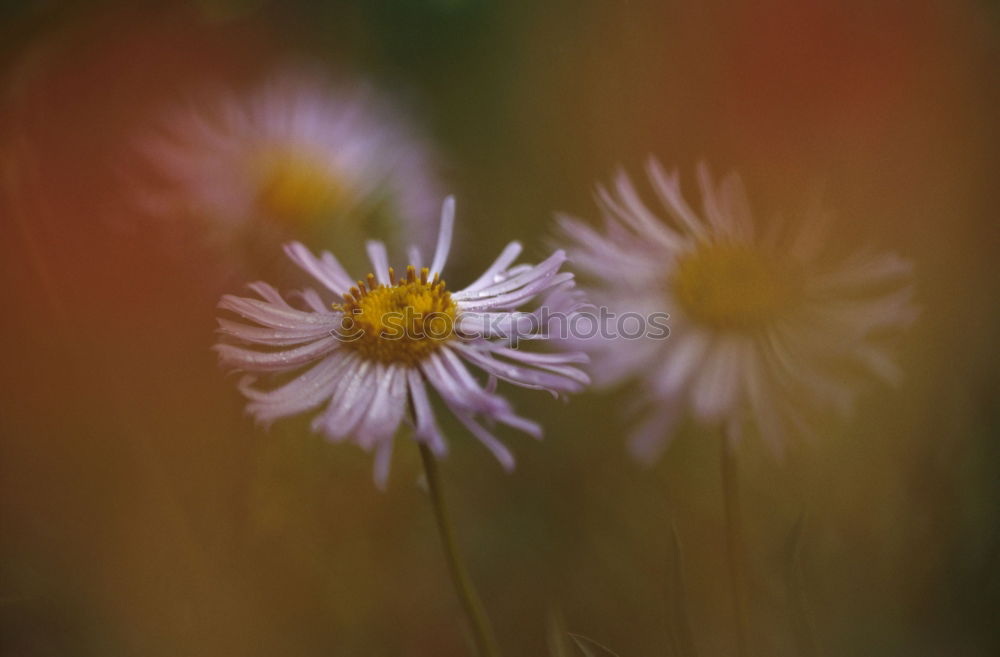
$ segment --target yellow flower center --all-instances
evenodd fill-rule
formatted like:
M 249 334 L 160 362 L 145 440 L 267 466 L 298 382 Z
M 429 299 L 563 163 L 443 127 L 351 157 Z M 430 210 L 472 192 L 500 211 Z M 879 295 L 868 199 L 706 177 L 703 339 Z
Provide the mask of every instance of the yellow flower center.
M 257 162 L 258 172 L 258 203 L 267 214 L 285 222 L 296 224 L 306 223 L 330 215 L 342 204 L 347 195 L 346 186 L 337 177 L 327 162 L 317 155 L 302 149 L 284 147 L 267 151 L 262 154 Z
M 720 329 L 752 330 L 761 327 L 792 307 L 800 300 L 801 287 L 795 271 L 785 262 L 751 247 L 725 243 L 701 244 L 692 252 L 681 257 L 670 282 L 675 299 L 689 317 L 713 328 Z
M 428 269 L 423 267 L 418 278 L 415 268 L 411 264 L 404 279 L 396 281 L 393 269 L 389 269 L 390 285 L 378 285 L 373 274 L 368 274 L 367 283 L 359 280 L 349 293 L 344 293 L 344 304 L 335 304 L 334 308 L 344 312 L 342 332 L 347 347 L 358 351 L 367 358 L 385 363 L 399 363 L 414 365 L 435 351 L 445 342 L 453 337 L 457 308 L 443 281 L 436 276 L 428 282 Z

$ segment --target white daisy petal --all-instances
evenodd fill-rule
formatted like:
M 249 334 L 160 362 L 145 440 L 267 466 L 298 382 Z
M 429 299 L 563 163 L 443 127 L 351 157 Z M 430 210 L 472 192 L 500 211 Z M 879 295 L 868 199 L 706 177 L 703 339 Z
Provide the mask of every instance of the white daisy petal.
M 671 353 L 653 380 L 654 384 L 654 390 L 659 394 L 667 397 L 671 397 L 679 393 L 688 382 L 698 368 L 710 346 L 711 339 L 701 332 L 693 331 L 676 338 L 674 345 L 666 347 Z
M 276 419 L 293 415 L 315 408 L 331 396 L 336 379 L 350 364 L 350 357 L 340 350 L 335 352 L 315 366 L 283 386 L 274 390 L 263 392 L 252 388 L 249 380 L 244 380 L 239 387 L 242 393 L 252 400 L 246 410 L 260 422 L 267 424 Z
M 381 285 L 389 285 L 390 282 L 389 275 L 388 254 L 384 243 L 380 241 L 372 241 L 366 242 L 366 250 L 377 280 Z
M 218 319 L 219 327 L 218 332 L 240 342 L 276 346 L 286 346 L 299 344 L 312 341 L 322 337 L 330 335 L 330 327 L 321 325 L 311 325 L 297 329 L 287 329 L 252 326 L 223 318 Z
M 237 297 L 233 295 L 224 295 L 217 306 L 221 309 L 230 311 L 240 315 L 246 319 L 271 328 L 303 331 L 311 327 L 318 329 L 333 329 L 341 324 L 340 314 L 320 313 L 312 313 L 295 309 L 287 305 L 277 306 L 261 300 Z
M 518 289 L 528 284 L 545 278 L 554 274 L 566 260 L 566 254 L 562 251 L 557 251 L 548 258 L 538 265 L 524 272 L 487 286 L 483 286 L 473 291 L 469 291 L 468 288 L 455 293 L 451 296 L 457 301 L 471 298 L 478 299 L 492 297 Z
M 417 438 L 426 442 L 437 457 L 443 457 L 447 452 L 447 444 L 444 440 L 431 407 L 424 381 L 417 370 L 408 369 L 407 374 L 410 396 L 414 408 Z
M 355 440 L 362 448 L 369 449 L 385 441 L 391 441 L 406 411 L 407 397 L 406 376 L 402 366 L 395 364 L 383 366 L 379 363 L 376 373 L 378 384 L 376 393 L 355 431 Z
M 507 269 L 516 259 L 520 254 L 523 248 L 521 244 L 515 241 L 508 244 L 494 262 L 481 276 L 468 286 L 461 290 L 460 294 L 470 293 L 497 283 L 496 277 Z
M 219 356 L 220 364 L 225 368 L 243 371 L 278 372 L 296 368 L 314 361 L 341 346 L 341 342 L 336 337 L 328 336 L 299 347 L 271 353 L 265 353 L 228 344 L 219 344 L 214 347 Z
M 440 273 L 446 263 L 450 250 L 454 223 L 455 209 L 455 202 L 454 197 L 450 196 L 445 199 L 441 213 L 441 225 L 437 244 L 430 269 L 430 275 L 433 276 Z
M 680 188 L 679 178 L 677 174 L 667 174 L 657 160 L 650 158 L 647 163 L 647 169 L 654 188 L 669 213 L 682 224 L 694 237 L 703 238 L 706 232 L 702 221 L 691 209 L 683 198 Z
M 293 262 L 318 281 L 325 285 L 327 289 L 339 295 L 347 291 L 353 283 L 337 260 L 331 254 L 324 252 L 320 259 L 315 258 L 309 250 L 302 244 L 298 242 L 293 242 L 285 246 L 285 252 Z
M 336 441 L 343 440 L 349 437 L 367 412 L 379 390 L 378 364 L 367 361 L 361 363 L 355 372 L 349 373 L 343 386 L 334 391 L 329 409 L 323 421 L 323 432 L 329 438 Z
M 422 268 L 423 264 L 422 255 L 420 249 L 415 245 L 413 245 L 408 248 L 408 254 L 409 264 L 414 266 L 418 270 Z

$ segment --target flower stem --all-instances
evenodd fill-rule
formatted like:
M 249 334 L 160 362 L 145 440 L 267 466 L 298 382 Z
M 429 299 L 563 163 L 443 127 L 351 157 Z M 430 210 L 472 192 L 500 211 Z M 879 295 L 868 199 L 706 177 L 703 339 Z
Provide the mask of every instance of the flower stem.
M 745 549 L 742 530 L 738 464 L 735 446 L 730 439 L 728 432 L 724 432 L 721 442 L 721 470 L 725 523 L 727 559 L 731 582 L 733 607 L 736 624 L 737 657 L 749 657 L 749 625 L 747 613 L 747 588 L 745 568 Z
M 419 447 L 437 525 L 450 575 L 470 627 L 479 657 L 499 657 L 500 653 L 496 641 L 491 624 L 456 546 L 453 530 L 441 488 L 440 476 L 436 460 L 428 446 L 420 442 Z

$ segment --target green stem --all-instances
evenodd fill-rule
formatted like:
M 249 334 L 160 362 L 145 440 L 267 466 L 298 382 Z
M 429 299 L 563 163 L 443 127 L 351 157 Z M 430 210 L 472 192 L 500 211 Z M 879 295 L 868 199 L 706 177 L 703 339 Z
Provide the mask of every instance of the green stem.
M 456 546 L 454 534 L 441 488 L 440 476 L 437 463 L 431 450 L 421 441 L 419 447 L 437 525 L 450 575 L 468 621 L 476 647 L 477 654 L 481 657 L 499 657 L 500 653 L 496 641 L 489 619 Z
M 747 613 L 747 588 L 745 568 L 745 549 L 742 530 L 738 462 L 734 447 L 727 432 L 723 432 L 721 443 L 721 469 L 724 509 L 727 557 L 732 589 L 733 610 L 736 622 L 737 657 L 749 657 L 749 625 Z
M 814 626 L 806 598 L 806 587 L 803 579 L 801 553 L 805 527 L 805 516 L 801 515 L 795 525 L 788 541 L 785 573 L 786 589 L 789 602 L 791 622 L 798 657 L 818 657 L 821 653 L 815 637 Z

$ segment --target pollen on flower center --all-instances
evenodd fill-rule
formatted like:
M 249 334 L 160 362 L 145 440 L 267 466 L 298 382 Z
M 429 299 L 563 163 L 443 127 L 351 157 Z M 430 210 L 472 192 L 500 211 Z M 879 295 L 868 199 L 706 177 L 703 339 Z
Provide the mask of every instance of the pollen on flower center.
M 347 347 L 357 350 L 367 358 L 386 363 L 416 364 L 439 348 L 442 344 L 453 337 L 457 308 L 444 282 L 436 274 L 432 280 L 428 280 L 429 270 L 423 267 L 418 277 L 415 267 L 410 264 L 405 278 L 396 281 L 393 269 L 389 268 L 390 285 L 378 285 L 373 274 L 369 274 L 366 282 L 359 280 L 349 293 L 344 294 L 344 303 L 333 306 L 344 313 L 343 336 Z
M 262 209 L 271 216 L 290 223 L 308 222 L 330 214 L 343 202 L 346 194 L 345 186 L 331 170 L 329 165 L 319 157 L 302 149 L 290 148 L 277 148 L 261 154 L 257 162 L 258 170 L 258 185 L 257 200 Z
M 721 243 L 702 245 L 679 259 L 670 282 L 674 298 L 689 317 L 717 329 L 751 330 L 759 327 L 795 305 L 800 298 L 801 288 L 794 271 L 784 262 L 749 246 Z

